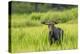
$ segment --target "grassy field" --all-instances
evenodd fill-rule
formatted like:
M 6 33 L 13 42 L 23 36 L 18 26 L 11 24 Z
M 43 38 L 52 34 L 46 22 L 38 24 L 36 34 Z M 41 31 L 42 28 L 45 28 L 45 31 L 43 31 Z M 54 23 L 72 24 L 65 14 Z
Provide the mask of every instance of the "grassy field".
M 61 45 L 54 44 L 51 46 L 49 45 L 48 38 L 48 29 L 46 25 L 37 27 L 31 27 L 17 28 L 13 28 L 11 29 L 12 33 L 11 35 L 12 37 L 11 36 L 12 41 L 11 39 L 12 45 L 12 52 L 20 52 L 35 51 L 39 51 L 54 50 L 58 50 L 69 49 L 73 49 L 77 48 L 77 43 L 78 45 L 77 41 L 78 37 L 78 33 L 77 24 L 58 24 L 60 25 L 55 25 L 63 29 L 64 31 L 64 39 L 62 43 L 62 47 Z
M 39 13 L 23 14 L 12 14 L 11 17 L 11 48 L 12 52 L 25 52 L 38 51 L 42 51 L 57 50 L 72 49 L 76 49 L 78 46 L 78 21 L 77 14 L 77 10 L 76 8 L 74 9 L 68 10 L 61 12 L 63 11 L 59 12 L 61 11 L 57 12 L 53 12 Z M 47 25 L 44 25 L 40 23 L 42 20 L 47 19 L 55 19 L 57 18 L 61 20 L 59 24 L 58 24 L 54 26 L 59 27 L 63 29 L 64 31 L 64 36 L 63 40 L 62 45 L 55 44 L 54 45 L 54 42 L 52 46 L 49 45 L 48 36 L 48 29 Z
M 54 11 L 42 12 L 36 13 L 38 12 L 33 12 L 29 14 L 24 14 L 26 13 L 22 14 L 12 14 L 11 19 L 11 26 L 14 27 L 19 27 L 32 26 L 30 27 L 35 26 L 41 26 L 41 21 L 46 20 L 52 20 L 56 21 L 56 20 L 60 22 L 58 23 L 65 23 L 65 22 L 73 20 L 71 23 L 78 23 L 76 22 L 78 21 L 75 22 L 74 19 L 75 20 L 79 19 L 78 18 L 77 14 L 78 16 L 77 8 L 73 8 L 73 9 L 61 11 Z M 57 20 L 58 19 L 60 20 Z

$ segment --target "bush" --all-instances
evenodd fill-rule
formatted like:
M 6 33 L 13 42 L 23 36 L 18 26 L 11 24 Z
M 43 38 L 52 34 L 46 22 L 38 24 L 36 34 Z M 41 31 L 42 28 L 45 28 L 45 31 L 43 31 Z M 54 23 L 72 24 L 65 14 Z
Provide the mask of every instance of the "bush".
M 30 15 L 30 19 L 33 20 L 40 20 L 42 15 L 41 13 L 31 13 Z
M 51 12 L 53 11 L 43 12 L 45 13 L 40 12 L 38 13 L 34 12 L 30 14 L 25 14 L 21 15 L 21 14 L 19 15 L 15 14 L 17 15 L 12 15 L 12 26 L 17 27 L 31 26 L 37 26 L 41 25 L 41 21 L 47 20 L 51 20 L 55 21 L 59 23 L 66 23 L 67 21 L 74 20 L 78 18 L 77 13 L 78 15 L 77 8 L 75 8 L 73 9 L 61 11 L 56 11 L 58 12 L 55 11 Z
M 45 12 L 41 19 L 43 20 L 47 20 L 45 19 L 50 20 L 58 20 L 63 23 L 67 22 L 68 21 L 79 17 L 77 17 L 78 11 L 77 13 L 77 8 L 73 8 L 75 9 L 68 10 L 64 11 L 66 10 L 62 11 L 54 12 L 56 11 L 52 12 L 50 11 L 45 14 Z

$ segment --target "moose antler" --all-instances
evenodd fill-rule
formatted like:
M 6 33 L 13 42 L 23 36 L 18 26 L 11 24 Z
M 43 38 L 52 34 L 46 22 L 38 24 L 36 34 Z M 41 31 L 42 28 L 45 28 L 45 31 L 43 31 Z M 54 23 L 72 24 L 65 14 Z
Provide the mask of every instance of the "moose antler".
M 45 20 L 40 22 L 42 23 L 40 24 L 46 24 L 47 25 L 52 24 L 55 25 L 53 24 L 58 24 L 58 22 L 54 20 Z

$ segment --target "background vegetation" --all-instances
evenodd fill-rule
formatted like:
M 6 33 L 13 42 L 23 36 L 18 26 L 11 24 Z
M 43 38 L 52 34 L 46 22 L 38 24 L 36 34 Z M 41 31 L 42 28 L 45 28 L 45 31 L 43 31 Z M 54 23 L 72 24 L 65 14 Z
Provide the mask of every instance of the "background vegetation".
M 40 3 L 23 2 L 22 2 L 16 2 L 18 1 L 14 2 L 11 2 L 8 4 L 12 4 L 8 7 L 10 8 L 9 17 L 10 15 L 9 22 L 12 25 L 8 28 L 11 30 L 11 40 L 8 41 L 11 41 L 11 52 L 23 52 L 36 51 L 40 51 L 55 50 L 60 50 L 69 49 L 73 49 L 77 48 L 78 30 L 78 16 L 77 16 L 78 14 L 77 9 L 78 9 L 77 5 L 72 5 L 56 4 Z M 40 22 L 44 20 L 51 20 L 56 21 L 59 23 L 54 26 L 59 27 L 63 29 L 64 31 L 64 38 L 62 44 L 63 45 L 54 44 L 54 42 L 52 46 L 49 45 L 48 38 L 48 29 L 47 25 L 40 24 L 42 23 Z

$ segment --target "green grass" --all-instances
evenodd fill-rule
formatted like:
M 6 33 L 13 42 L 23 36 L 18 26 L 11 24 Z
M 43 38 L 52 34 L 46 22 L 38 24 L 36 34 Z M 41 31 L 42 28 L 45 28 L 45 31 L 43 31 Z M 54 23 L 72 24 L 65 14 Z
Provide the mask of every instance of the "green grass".
M 39 13 L 33 12 L 30 14 L 12 14 L 11 17 L 11 48 L 12 52 L 24 52 L 39 51 L 44 51 L 53 50 L 57 50 L 72 49 L 76 49 L 78 46 L 78 19 L 77 12 L 77 8 L 75 8 L 73 9 L 61 11 L 55 11 L 57 12 L 53 11 L 54 12 L 50 11 L 46 12 L 42 13 L 42 12 Z M 54 44 L 51 46 L 49 45 L 48 36 L 48 29 L 47 25 L 43 25 L 42 26 L 41 21 L 46 19 L 51 20 L 49 19 L 54 20 L 59 19 L 61 23 L 60 23 L 54 26 L 62 28 L 64 31 L 64 36 L 62 44 L 62 46 L 57 44 L 52 43 Z
M 75 19 L 79 19 L 78 18 L 77 14 L 78 16 L 77 8 L 73 8 L 73 9 L 61 11 L 54 11 L 42 12 L 44 13 L 40 12 L 40 13 L 33 12 L 30 14 L 12 14 L 11 18 L 12 20 L 11 19 L 12 25 L 11 23 L 12 27 L 18 27 L 31 26 L 41 26 L 41 23 L 40 22 L 44 20 L 50 20 L 59 21 L 59 23 L 64 23 L 68 21 L 73 20 L 73 23 Z
M 62 28 L 64 31 L 64 38 L 62 43 L 62 47 L 61 45 L 54 44 L 54 42 L 52 46 L 49 45 L 48 38 L 48 29 L 46 25 L 41 26 L 37 27 L 32 27 L 18 28 L 12 28 L 11 30 L 12 32 L 11 37 L 12 47 L 11 45 L 12 49 L 12 52 L 22 52 L 37 51 L 41 51 L 54 50 L 58 50 L 69 49 L 73 49 L 77 48 L 77 46 L 78 42 L 77 44 L 78 38 L 78 31 L 77 26 L 78 28 L 77 24 L 59 24 L 55 26 Z

